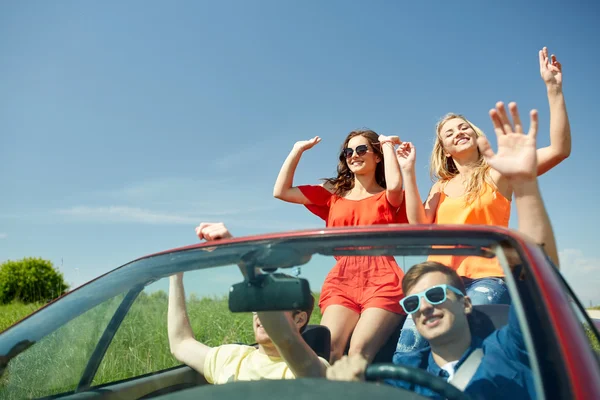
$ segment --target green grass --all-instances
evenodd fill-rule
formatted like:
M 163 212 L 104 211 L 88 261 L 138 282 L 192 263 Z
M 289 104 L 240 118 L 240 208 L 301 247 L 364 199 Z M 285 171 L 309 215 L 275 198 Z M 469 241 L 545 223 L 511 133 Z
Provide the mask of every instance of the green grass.
M 595 334 L 592 330 L 590 326 L 586 324 L 584 327 L 587 336 L 590 342 L 592 348 L 600 355 L 600 343 Z
M 74 390 L 99 339 L 123 297 L 119 296 L 79 316 L 16 357 L 11 361 L 7 370 L 0 379 L 0 399 L 16 399 L 38 397 Z M 141 294 L 134 303 L 115 336 L 94 378 L 93 386 L 115 381 L 180 365 L 170 353 L 167 332 L 167 297 L 165 292 L 157 292 L 151 295 Z M 187 305 L 189 317 L 197 340 L 210 346 L 215 346 L 225 343 L 254 343 L 251 313 L 235 314 L 229 312 L 226 298 L 196 298 L 192 296 Z M 4 328 L 34 310 L 38 305 L 11 304 L 0 308 L 3 318 L 0 327 Z M 316 305 L 310 323 L 319 323 L 321 316 L 320 311 Z
M 0 399 L 16 399 L 38 397 L 74 390 L 89 358 L 108 323 L 123 298 L 119 296 L 98 306 L 73 320 L 22 353 L 11 361 L 7 370 L 0 379 Z M 151 295 L 141 294 L 134 303 L 114 338 L 94 378 L 93 386 L 165 369 L 179 364 L 172 356 L 169 350 L 167 331 L 167 297 L 165 292 L 157 292 Z M 229 312 L 226 298 L 196 298 L 192 296 L 188 302 L 188 313 L 197 340 L 210 346 L 238 342 L 251 344 L 254 340 L 250 314 L 234 314 Z M 41 304 L 14 304 L 0 306 L 0 329 L 4 329 L 38 308 Z M 595 351 L 600 352 L 600 344 L 588 327 L 586 332 Z M 317 325 L 321 319 L 320 311 L 316 305 L 310 322 Z
M 43 303 L 24 304 L 16 302 L 17 303 L 13 303 L 5 305 L 0 305 L 0 332 L 34 311 L 41 307 Z

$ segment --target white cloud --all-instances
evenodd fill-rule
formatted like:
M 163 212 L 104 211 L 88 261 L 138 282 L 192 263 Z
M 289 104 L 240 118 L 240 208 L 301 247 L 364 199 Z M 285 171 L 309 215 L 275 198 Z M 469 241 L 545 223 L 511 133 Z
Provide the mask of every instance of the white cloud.
M 202 214 L 194 215 L 183 213 L 174 213 L 143 208 L 124 206 L 101 206 L 97 207 L 87 206 L 76 206 L 70 208 L 57 210 L 56 213 L 60 215 L 72 217 L 78 221 L 93 222 L 118 222 L 158 224 L 196 224 L 202 221 L 221 219 L 225 217 L 242 214 L 247 215 L 257 210 L 250 209 L 246 210 L 240 209 L 227 209 L 220 211 L 203 211 Z
M 260 231 L 275 231 L 320 227 L 319 222 L 309 217 L 306 222 L 287 218 L 286 204 L 272 198 L 270 183 L 236 182 L 231 177 L 224 179 L 209 179 L 182 177 L 173 177 L 134 182 L 117 189 L 103 192 L 88 193 L 80 198 L 77 204 L 53 211 L 53 215 L 58 215 L 68 221 L 106 223 L 133 223 L 183 225 L 197 224 L 202 221 L 224 221 L 232 228 L 236 227 L 248 229 L 253 232 Z
M 597 287 L 600 287 L 600 257 L 589 257 L 578 249 L 566 249 L 559 252 L 561 272 L 573 290 L 585 307 L 589 306 L 590 302 L 594 305 L 600 305 L 600 292 Z
M 111 190 L 80 193 L 71 197 L 68 204 L 49 210 L 28 210 L 17 214 L 7 215 L 0 214 L 0 218 L 10 218 L 29 221 L 59 223 L 125 223 L 163 225 L 195 225 L 203 221 L 215 222 L 223 221 L 237 234 L 248 234 L 316 228 L 322 227 L 324 223 L 298 206 L 288 204 L 273 199 L 271 191 L 272 187 L 270 182 L 239 182 L 231 177 L 223 179 L 179 177 L 155 179 L 135 182 Z
M 68 209 L 58 210 L 57 213 L 66 216 L 72 217 L 79 221 L 92 222 L 128 222 L 154 224 L 183 224 L 190 225 L 198 222 L 198 218 L 182 215 L 165 213 L 139 208 L 123 206 L 92 207 L 86 206 L 77 206 Z
M 240 212 L 249 212 L 261 210 L 266 210 L 271 208 L 269 201 L 272 201 L 272 186 L 263 181 L 257 182 L 238 181 L 231 176 L 224 179 L 208 179 L 181 177 L 177 178 L 165 178 L 135 182 L 126 185 L 120 188 L 91 194 L 94 201 L 111 204 L 118 203 L 125 206 L 159 209 L 168 208 L 180 211 L 192 210 L 191 214 L 207 214 L 206 210 L 236 210 Z M 218 215 L 215 211 L 208 214 Z
M 164 197 L 175 198 L 184 196 L 195 195 L 214 191 L 212 190 L 226 188 L 229 183 L 222 179 L 216 180 L 196 179 L 181 177 L 179 178 L 168 178 L 149 180 L 132 183 L 116 191 L 110 192 L 113 196 L 123 197 L 127 199 L 136 200 L 159 197 L 160 198 Z
M 221 211 L 210 211 L 195 215 L 154 210 L 145 208 L 122 206 L 77 206 L 66 209 L 55 210 L 55 214 L 74 222 L 87 223 L 136 223 L 160 225 L 195 225 L 203 221 L 215 222 L 224 220 L 231 229 L 242 228 L 246 230 L 250 229 L 251 234 L 265 232 L 317 228 L 321 227 L 319 223 L 284 221 L 275 217 L 266 218 L 255 210 L 249 209 L 225 209 Z
M 4 233 L 0 233 L 0 239 L 6 239 L 8 236 L 8 234 Z

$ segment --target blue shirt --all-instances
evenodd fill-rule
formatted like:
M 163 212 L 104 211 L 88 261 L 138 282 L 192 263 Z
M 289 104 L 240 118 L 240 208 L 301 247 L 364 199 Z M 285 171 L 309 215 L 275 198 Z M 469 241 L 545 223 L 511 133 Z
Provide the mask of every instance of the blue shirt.
M 481 363 L 464 391 L 475 400 L 480 399 L 509 399 L 513 400 L 530 399 L 536 399 L 535 390 L 532 373 L 522 334 L 513 306 L 510 306 L 508 324 L 485 338 L 473 336 L 470 347 L 462 356 L 456 365 L 455 370 L 459 368 L 474 349 L 481 348 L 484 354 Z M 439 367 L 434 360 L 430 346 L 423 349 L 407 353 L 395 353 L 393 360 L 394 364 L 400 364 L 425 369 L 431 374 L 448 380 L 448 372 Z M 419 394 L 437 399 L 443 398 L 428 388 L 415 385 L 404 381 L 386 380 L 387 384 L 413 391 Z

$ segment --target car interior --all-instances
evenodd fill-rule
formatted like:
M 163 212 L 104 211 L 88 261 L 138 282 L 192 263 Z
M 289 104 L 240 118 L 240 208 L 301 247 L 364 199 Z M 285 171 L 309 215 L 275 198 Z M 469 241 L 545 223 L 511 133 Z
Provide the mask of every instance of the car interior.
M 177 365 L 149 372 L 132 373 L 128 377 L 100 383 L 94 378 L 103 368 L 102 360 L 111 351 L 110 344 L 119 333 L 119 327 L 136 309 L 136 301 L 147 297 L 139 295 L 146 288 L 156 286 L 168 290 L 164 284 L 173 272 L 207 271 L 212 278 L 217 276 L 212 269 L 231 264 L 233 271 L 241 256 L 251 254 L 257 262 L 250 267 L 274 272 L 279 267 L 288 268 L 306 264 L 311 259 L 305 255 L 319 254 L 323 256 L 372 253 L 379 255 L 388 253 L 399 257 L 449 253 L 494 257 L 501 247 L 493 244 L 511 242 L 522 261 L 520 268 L 513 268 L 513 279 L 520 279 L 530 270 L 522 251 L 509 237 L 493 233 L 486 236 L 479 233 L 458 240 L 455 235 L 443 235 L 433 238 L 429 234 L 420 236 L 416 235 L 357 235 L 355 243 L 360 243 L 360 248 L 349 246 L 348 235 L 332 235 L 328 242 L 323 239 L 306 238 L 285 241 L 232 244 L 169 252 L 138 260 L 123 266 L 75 291 L 35 313 L 0 336 L 0 354 L 8 354 L 21 343 L 19 350 L 11 352 L 27 354 L 27 348 L 44 339 L 61 326 L 84 315 L 86 309 L 92 309 L 114 298 L 114 306 L 106 311 L 106 324 L 96 332 L 98 339 L 88 353 L 89 359 L 77 384 L 69 389 L 32 397 L 39 398 L 91 398 L 112 399 L 181 398 L 186 389 L 210 386 L 202 375 L 185 365 Z M 509 307 L 504 305 L 476 305 L 471 318 L 479 331 L 491 333 L 507 324 Z M 310 323 L 301 335 L 318 356 L 328 358 L 330 347 L 330 332 L 326 326 Z M 395 351 L 403 319 L 376 356 L 372 364 L 390 364 Z M 4 375 L 0 379 L 0 398 L 3 394 L 21 393 L 8 360 Z M 256 397 L 265 390 L 278 391 L 280 383 L 264 382 L 247 391 L 257 390 Z M 367 395 L 368 389 L 350 389 L 346 398 L 352 399 Z M 398 393 L 399 389 L 386 387 L 370 394 L 374 398 L 392 393 Z M 339 383 L 320 382 L 322 391 L 329 385 L 339 393 L 348 389 Z M 223 284 L 228 287 L 240 279 L 239 271 L 234 271 L 238 275 L 228 275 Z M 288 388 L 305 386 L 301 379 L 297 382 L 283 382 Z M 532 290 L 521 301 L 533 303 L 536 293 Z M 211 391 L 215 396 L 220 393 L 224 396 L 229 393 L 226 389 L 214 387 Z M 424 398 L 413 393 L 403 391 L 407 398 Z M 25 345 L 16 339 L 26 337 L 29 344 Z M 545 325 L 544 316 L 540 316 L 540 330 Z M 310 393 L 319 388 L 310 387 L 303 389 Z M 531 333 L 537 332 L 535 326 L 530 326 Z M 154 297 L 165 302 L 164 295 Z M 541 346 L 532 350 L 538 355 Z M 552 346 L 548 336 L 546 346 Z M 525 314 L 519 316 L 525 322 Z M 450 398 L 462 398 L 458 395 Z

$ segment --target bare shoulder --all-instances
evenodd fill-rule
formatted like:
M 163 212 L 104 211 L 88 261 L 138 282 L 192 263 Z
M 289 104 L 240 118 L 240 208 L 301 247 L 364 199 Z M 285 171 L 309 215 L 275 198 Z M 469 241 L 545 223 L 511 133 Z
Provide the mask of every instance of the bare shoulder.
M 490 168 L 488 173 L 488 177 L 489 181 L 495 185 L 497 188 L 499 184 L 503 179 L 503 175 L 498 171 L 493 168 Z
M 426 200 L 425 199 L 424 205 L 426 216 L 428 223 L 432 223 L 434 221 L 437 210 L 440 200 L 442 191 L 444 190 L 444 182 L 440 181 L 436 181 L 431 188 Z
M 501 173 L 494 169 L 490 169 L 487 178 L 488 182 L 501 194 L 507 199 L 511 199 L 512 195 L 512 187 L 508 181 Z
M 437 180 L 432 186 L 429 193 L 429 197 L 430 197 L 442 191 L 443 185 L 442 181 Z

